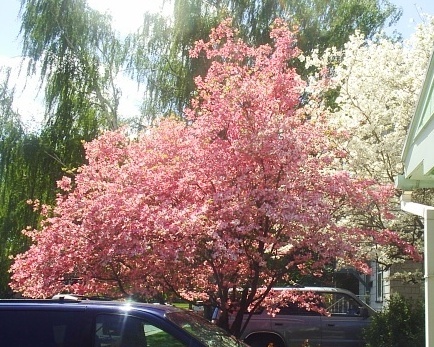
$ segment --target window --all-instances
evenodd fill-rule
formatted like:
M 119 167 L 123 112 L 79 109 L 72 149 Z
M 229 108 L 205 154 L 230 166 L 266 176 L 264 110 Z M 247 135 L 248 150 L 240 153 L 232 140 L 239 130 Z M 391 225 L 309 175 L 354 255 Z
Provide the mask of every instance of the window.
M 383 290 L 384 281 L 383 270 L 382 272 L 378 266 L 377 266 L 376 285 L 376 301 L 379 302 L 383 302 L 384 291 Z
M 353 298 L 345 294 L 339 293 L 323 293 L 325 309 L 332 315 L 341 315 L 360 316 L 360 304 Z
M 297 303 L 287 303 L 286 306 L 283 306 L 279 308 L 279 312 L 276 313 L 276 315 L 302 315 L 307 316 L 305 315 L 312 316 L 317 316 L 321 314 L 313 310 L 308 310 L 304 307 L 300 307 Z
M 32 310 L 18 310 L 10 311 L 0 311 L 0 344 L 4 346 L 58 347 L 59 346 L 67 347 L 78 346 L 88 346 L 86 332 L 90 332 L 91 322 L 86 320 L 82 311 L 68 311 L 64 312 L 60 311 Z
M 163 346 L 184 347 L 185 344 L 166 332 L 155 326 L 137 318 L 124 315 L 99 315 L 96 320 L 95 339 L 95 347 L 154 347 Z
M 194 313 L 188 312 L 171 312 L 166 315 L 166 318 L 199 340 L 207 346 L 232 347 L 241 347 L 240 342 L 237 340 L 226 331 L 209 322 L 202 317 Z
M 171 335 L 164 331 L 154 326 L 149 324 L 145 324 L 144 327 L 145 333 L 147 340 L 147 346 L 150 347 L 170 346 L 179 347 L 183 347 L 187 345 L 176 339 Z

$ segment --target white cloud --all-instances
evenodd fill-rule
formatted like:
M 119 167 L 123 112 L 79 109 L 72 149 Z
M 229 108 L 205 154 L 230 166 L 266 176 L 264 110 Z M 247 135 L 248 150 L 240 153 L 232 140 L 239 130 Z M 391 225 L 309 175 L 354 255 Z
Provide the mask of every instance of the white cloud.
M 166 15 L 170 15 L 171 11 L 171 7 L 167 0 L 121 0 L 88 0 L 89 6 L 103 13 L 109 13 L 112 17 L 114 27 L 122 33 L 125 34 L 134 31 L 142 25 L 143 21 L 143 16 L 145 12 L 156 13 L 162 12 Z

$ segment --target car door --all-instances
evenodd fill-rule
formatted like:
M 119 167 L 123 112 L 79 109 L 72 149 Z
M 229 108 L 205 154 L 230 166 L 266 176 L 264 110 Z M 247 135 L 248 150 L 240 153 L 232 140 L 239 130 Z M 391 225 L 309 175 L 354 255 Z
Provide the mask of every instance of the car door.
M 92 342 L 89 338 L 89 334 L 92 322 L 87 318 L 84 309 L 57 307 L 54 305 L 42 307 L 19 305 L 13 307 L 0 310 L 0 345 L 10 347 L 21 346 L 44 347 L 54 347 L 61 346 L 70 347 L 75 346 L 92 347 Z
M 274 317 L 271 317 L 271 329 L 284 337 L 287 347 L 299 347 L 308 342 L 310 346 L 318 346 L 321 342 L 321 315 L 317 312 L 307 310 L 293 303 L 288 303 L 287 306 L 281 307 Z
M 354 298 L 344 293 L 335 292 L 335 293 L 323 293 L 323 299 L 326 310 L 330 313 L 330 316 L 322 316 L 322 347 L 346 347 L 363 346 L 362 330 L 370 323 L 368 317 L 363 316 L 361 308 L 362 303 L 359 302 Z
M 157 347 L 162 346 L 185 347 L 189 345 L 189 341 L 183 341 L 176 337 L 166 330 L 162 328 L 160 324 L 129 315 L 109 314 L 100 314 L 96 316 L 95 332 L 94 330 L 95 347 L 111 347 L 115 346 L 124 347 Z

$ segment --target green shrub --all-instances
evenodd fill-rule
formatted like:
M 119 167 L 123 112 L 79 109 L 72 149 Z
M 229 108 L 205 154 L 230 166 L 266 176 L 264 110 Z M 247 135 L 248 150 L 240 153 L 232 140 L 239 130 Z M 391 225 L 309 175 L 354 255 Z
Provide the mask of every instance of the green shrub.
M 410 346 L 417 347 L 422 347 L 425 345 L 424 312 L 424 307 L 422 301 L 415 301 L 406 299 L 399 295 L 393 295 L 389 301 L 385 310 L 374 316 L 370 325 L 365 330 L 364 335 L 367 347 L 406 347 Z

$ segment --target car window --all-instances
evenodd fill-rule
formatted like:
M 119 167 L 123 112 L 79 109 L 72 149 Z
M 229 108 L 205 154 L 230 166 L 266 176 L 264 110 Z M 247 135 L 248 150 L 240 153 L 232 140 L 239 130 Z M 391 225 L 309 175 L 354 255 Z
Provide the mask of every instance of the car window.
M 327 293 L 323 294 L 323 300 L 326 310 L 332 315 L 347 315 L 356 316 L 360 315 L 360 304 L 353 298 L 348 295 L 341 293 Z
M 95 328 L 95 347 L 157 347 L 162 346 L 185 347 L 184 343 L 165 331 L 141 319 L 125 315 L 108 315 L 106 314 L 97 316 Z
M 320 313 L 313 310 L 309 310 L 304 307 L 300 307 L 298 304 L 294 303 L 289 303 L 285 306 L 279 307 L 279 309 L 276 313 L 276 315 L 280 316 L 281 315 L 302 315 L 307 316 L 305 315 L 312 316 L 316 316 L 320 315 Z
M 13 347 L 17 346 L 24 347 L 60 347 L 89 346 L 90 342 L 87 337 L 91 327 L 91 322 L 86 320 L 82 312 L 74 311 L 67 311 L 25 310 L 13 310 L 15 311 L 2 310 L 0 313 L 0 342 L 1 346 Z
M 167 314 L 167 318 L 200 341 L 206 346 L 213 347 L 234 347 L 247 346 L 230 335 L 224 330 L 211 323 L 197 314 L 185 311 L 186 312 L 172 312 Z

